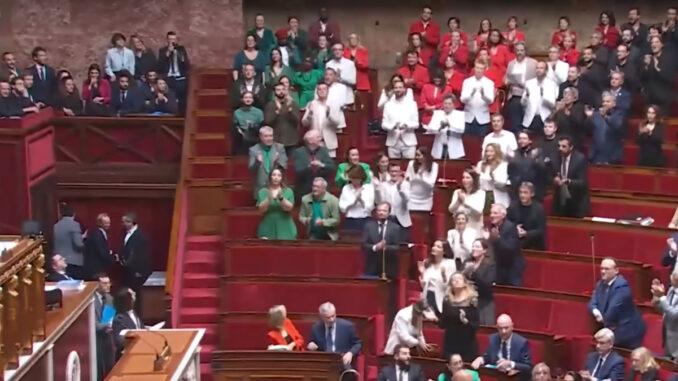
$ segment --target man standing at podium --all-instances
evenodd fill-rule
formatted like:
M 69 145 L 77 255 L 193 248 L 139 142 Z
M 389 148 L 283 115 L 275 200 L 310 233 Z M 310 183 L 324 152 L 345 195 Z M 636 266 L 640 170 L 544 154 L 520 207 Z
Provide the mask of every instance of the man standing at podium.
M 319 315 L 321 320 L 312 327 L 310 338 L 307 347 L 308 351 L 318 351 L 339 353 L 342 354 L 342 358 L 345 369 L 352 369 L 351 363 L 358 355 L 362 347 L 362 342 L 356 334 L 355 327 L 353 323 L 345 319 L 337 318 L 335 306 L 331 302 L 326 302 L 319 306 Z

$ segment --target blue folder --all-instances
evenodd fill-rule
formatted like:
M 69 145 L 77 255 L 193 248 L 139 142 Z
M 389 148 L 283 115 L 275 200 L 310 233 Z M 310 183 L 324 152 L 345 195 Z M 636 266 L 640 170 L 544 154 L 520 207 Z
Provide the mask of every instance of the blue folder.
M 108 304 L 106 304 L 103 309 L 100 322 L 102 324 L 111 324 L 113 319 L 116 314 L 116 311 L 114 307 Z

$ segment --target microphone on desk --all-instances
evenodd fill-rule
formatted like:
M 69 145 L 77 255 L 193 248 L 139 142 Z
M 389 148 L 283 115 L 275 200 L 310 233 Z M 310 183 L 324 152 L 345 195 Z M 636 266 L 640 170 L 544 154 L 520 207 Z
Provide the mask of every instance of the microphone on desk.
M 151 347 L 155 353 L 155 359 L 153 363 L 153 371 L 156 372 L 162 371 L 165 365 L 169 360 L 172 354 L 170 345 L 169 344 L 167 338 L 163 335 L 157 332 L 149 330 L 145 331 L 151 333 L 155 335 L 160 336 L 163 340 L 163 345 L 162 349 L 158 351 L 158 349 L 142 336 L 138 334 L 134 335 L 134 336 Z
M 595 252 L 595 234 L 590 232 L 589 235 L 590 242 L 591 246 L 592 262 L 593 284 L 593 290 L 595 290 L 596 286 L 596 273 Z

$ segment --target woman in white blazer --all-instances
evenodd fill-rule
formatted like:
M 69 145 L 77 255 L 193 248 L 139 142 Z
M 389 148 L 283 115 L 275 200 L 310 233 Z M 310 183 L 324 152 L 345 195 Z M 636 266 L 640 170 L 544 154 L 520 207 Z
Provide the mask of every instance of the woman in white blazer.
M 442 110 L 435 110 L 429 123 L 425 128 L 429 134 L 436 134 L 432 148 L 432 156 L 437 159 L 441 159 L 445 156 L 450 159 L 460 159 L 465 156 L 465 152 L 462 139 L 462 136 L 465 130 L 465 125 L 464 112 L 455 110 L 454 103 L 454 96 L 449 94 L 444 97 Z
M 479 237 L 480 232 L 468 226 L 468 217 L 465 212 L 461 211 L 454 214 L 455 223 L 455 227 L 447 232 L 447 242 L 452 252 L 453 258 L 456 262 L 457 258 L 462 264 L 468 260 L 471 256 L 473 242 Z
M 455 260 L 444 258 L 444 241 L 438 240 L 433 244 L 428 258 L 424 261 L 418 262 L 419 280 L 422 290 L 422 299 L 426 300 L 429 307 L 435 314 L 436 316 L 440 316 L 442 309 L 442 305 L 445 295 L 447 283 L 451 277 L 457 270 Z
M 423 333 L 423 328 L 424 312 L 427 307 L 426 301 L 422 299 L 417 302 L 398 311 L 393 321 L 386 345 L 383 352 L 392 356 L 395 347 L 400 344 L 412 348 L 419 348 L 426 353 L 431 350 L 432 346 L 426 343 Z
M 433 202 L 433 194 L 438 174 L 438 164 L 434 162 L 432 157 L 426 147 L 418 147 L 415 153 L 415 159 L 410 161 L 406 170 L 405 177 L 410 183 L 410 197 L 408 201 L 408 209 L 411 211 L 431 211 Z
M 345 185 L 342 189 L 339 200 L 339 207 L 341 212 L 345 214 L 344 225 L 344 229 L 354 231 L 358 231 L 362 232 L 365 224 L 371 215 L 375 205 L 375 193 L 372 184 L 364 184 L 368 176 L 360 165 L 352 165 L 346 172 L 349 183 Z
M 510 199 L 508 191 L 508 164 L 504 159 L 499 145 L 495 143 L 491 143 L 486 146 L 482 159 L 478 163 L 475 170 L 479 173 L 480 185 L 481 190 L 486 192 L 487 197 L 493 197 L 489 201 L 503 205 L 507 208 L 510 204 Z M 487 206 L 488 199 L 486 197 L 486 206 Z
M 479 176 L 473 168 L 468 168 L 463 171 L 461 182 L 461 187 L 454 191 L 451 202 L 448 208 L 449 212 L 454 215 L 459 212 L 464 212 L 468 218 L 467 227 L 479 231 L 483 228 L 483 214 L 485 203 L 485 193 L 480 190 L 480 185 Z

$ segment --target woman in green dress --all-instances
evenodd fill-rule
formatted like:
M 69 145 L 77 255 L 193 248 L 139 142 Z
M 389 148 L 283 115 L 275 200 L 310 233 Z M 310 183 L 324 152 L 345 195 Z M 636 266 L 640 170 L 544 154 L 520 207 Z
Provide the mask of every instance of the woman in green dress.
M 271 49 L 269 65 L 267 65 L 264 71 L 264 84 L 271 93 L 274 87 L 282 76 L 286 76 L 290 78 L 294 75 L 294 71 L 290 67 L 283 64 L 281 50 L 278 48 Z
M 338 189 L 342 189 L 349 181 L 347 174 L 347 170 L 354 165 L 358 165 L 365 171 L 366 177 L 364 184 L 367 184 L 371 182 L 372 174 L 369 164 L 364 163 L 360 161 L 360 155 L 359 151 L 357 147 L 350 147 L 347 152 L 346 157 L 346 162 L 339 164 L 335 178 L 335 182 Z
M 313 59 L 310 57 L 306 57 L 300 67 L 300 71 L 297 71 L 294 76 L 294 84 L 298 91 L 299 95 L 299 108 L 303 109 L 310 101 L 314 99 L 316 85 L 323 79 L 323 71 L 318 69 L 313 69 Z
M 297 236 L 297 229 L 291 213 L 294 207 L 294 195 L 292 189 L 284 185 L 283 177 L 283 170 L 279 168 L 275 168 L 270 172 L 268 186 L 259 190 L 257 197 L 257 206 L 259 210 L 263 215 L 257 230 L 257 237 L 263 239 L 286 240 L 294 240 Z

